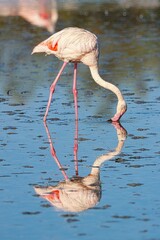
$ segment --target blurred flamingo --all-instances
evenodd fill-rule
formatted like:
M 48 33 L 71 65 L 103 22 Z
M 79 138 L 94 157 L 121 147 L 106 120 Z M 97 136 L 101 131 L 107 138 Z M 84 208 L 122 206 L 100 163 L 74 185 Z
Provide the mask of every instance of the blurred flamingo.
M 118 87 L 102 79 L 99 74 L 98 69 L 98 41 L 96 36 L 92 33 L 84 29 L 79 28 L 75 27 L 70 27 L 62 30 L 54 34 L 50 37 L 39 44 L 33 49 L 32 54 L 35 53 L 44 52 L 47 54 L 53 54 L 57 57 L 64 62 L 57 76 L 52 84 L 50 88 L 50 93 L 48 102 L 46 110 L 44 117 L 44 122 L 46 120 L 51 102 L 53 93 L 54 93 L 56 84 L 64 69 L 68 62 L 73 62 L 74 64 L 73 92 L 74 96 L 75 107 L 76 113 L 76 119 L 78 119 L 77 95 L 76 81 L 77 75 L 77 63 L 81 62 L 88 66 L 90 70 L 92 76 L 96 83 L 105 88 L 110 90 L 117 96 L 118 100 L 117 109 L 116 113 L 113 118 L 112 117 L 110 121 L 117 122 L 126 111 L 127 107 L 126 103 L 122 94 Z
M 0 15 L 3 16 L 20 16 L 33 25 L 46 28 L 49 32 L 53 33 L 55 28 L 55 25 L 57 21 L 58 17 L 56 2 L 55 0 L 17 0 L 15 1 L 0 1 Z
M 75 148 L 77 145 L 77 138 L 78 134 L 77 129 L 78 129 L 76 125 L 76 129 L 75 140 L 74 146 L 74 155 L 76 175 L 70 179 L 67 175 L 56 154 L 47 125 L 44 123 L 48 137 L 50 145 L 51 154 L 57 164 L 63 175 L 65 180 L 60 182 L 55 186 L 46 186 L 48 187 L 40 186 L 35 186 L 34 188 L 36 193 L 40 196 L 48 201 L 55 207 L 60 210 L 71 212 L 80 212 L 88 209 L 93 207 L 100 201 L 101 195 L 100 169 L 101 165 L 106 161 L 111 159 L 118 155 L 121 151 L 125 141 L 127 133 L 125 129 L 118 123 L 114 122 L 113 124 L 117 132 L 118 143 L 116 148 L 112 151 L 103 155 L 99 156 L 94 162 L 92 166 L 90 174 L 85 177 L 79 176 L 78 171 L 78 166 L 77 151 L 78 147 Z

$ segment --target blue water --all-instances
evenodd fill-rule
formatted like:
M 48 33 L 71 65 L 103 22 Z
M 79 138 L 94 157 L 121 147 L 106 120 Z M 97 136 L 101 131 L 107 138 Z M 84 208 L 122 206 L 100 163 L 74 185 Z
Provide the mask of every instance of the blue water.
M 1 166 L 0 177 L 0 235 L 3 240 L 26 239 L 57 240 L 81 238 L 87 240 L 91 239 L 110 240 L 120 239 L 131 240 L 160 240 L 160 190 L 159 186 L 160 166 L 159 160 L 160 152 L 160 129 L 159 125 L 160 107 L 159 85 L 160 73 L 159 66 L 160 62 L 159 45 L 159 20 L 156 16 L 156 11 L 152 12 L 152 20 L 141 10 L 144 15 L 143 21 L 136 24 L 131 18 L 116 20 L 113 13 L 113 19 L 104 21 L 104 11 L 100 10 L 96 27 L 91 13 L 86 9 L 86 17 L 88 21 L 79 20 L 76 25 L 87 28 L 98 35 L 101 43 L 100 72 L 104 79 L 111 81 L 119 87 L 123 93 L 129 109 L 120 122 L 127 133 L 121 153 L 109 160 L 103 163 L 100 169 L 101 189 L 102 187 L 101 198 L 95 206 L 82 212 L 69 212 L 58 210 L 47 201 L 36 194 L 33 188 L 38 185 L 43 186 L 56 185 L 63 180 L 63 176 L 51 154 L 48 138 L 43 122 L 43 117 L 48 98 L 49 87 L 62 63 L 57 59 L 51 56 L 45 57 L 41 55 L 30 56 L 33 47 L 40 41 L 50 35 L 45 29 L 34 26 L 18 17 L 0 17 L 0 23 L 2 34 L 0 39 L 1 43 L 0 84 L 0 162 Z M 78 73 L 78 91 L 79 118 L 78 127 L 78 155 L 79 175 L 83 177 L 89 174 L 94 161 L 101 155 L 109 153 L 115 149 L 118 143 L 117 132 L 114 126 L 106 121 L 114 114 L 117 100 L 112 93 L 103 89 L 94 83 L 86 66 L 79 64 Z M 75 175 L 74 154 L 75 119 L 72 91 L 73 65 L 69 64 L 66 68 L 56 88 L 47 123 L 53 144 L 58 158 L 65 170 L 69 178 Z M 60 9 L 56 28 L 58 30 L 68 25 L 74 25 L 77 20 L 75 12 L 66 18 L 67 9 Z M 106 7 L 98 3 L 99 9 Z M 76 13 L 83 14 L 79 8 Z

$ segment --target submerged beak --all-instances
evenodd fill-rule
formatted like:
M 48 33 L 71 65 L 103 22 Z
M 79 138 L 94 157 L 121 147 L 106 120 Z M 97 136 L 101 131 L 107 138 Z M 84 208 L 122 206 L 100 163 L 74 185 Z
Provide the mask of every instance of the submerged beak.
M 111 121 L 114 122 L 119 122 L 120 119 L 122 115 L 121 113 L 116 113 L 112 119 L 111 117 Z
M 115 117 L 113 117 L 107 121 L 111 122 L 119 122 L 120 119 L 124 113 L 117 113 L 113 116 Z
M 114 115 L 115 116 L 108 121 L 112 122 L 119 122 L 120 119 L 127 110 L 127 104 L 126 107 L 119 112 L 118 112 Z

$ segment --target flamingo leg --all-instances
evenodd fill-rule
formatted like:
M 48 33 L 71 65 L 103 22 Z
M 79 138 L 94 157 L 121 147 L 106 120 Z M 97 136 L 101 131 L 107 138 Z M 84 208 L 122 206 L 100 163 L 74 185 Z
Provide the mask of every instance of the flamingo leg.
M 74 96 L 74 100 L 75 114 L 75 120 L 78 121 L 78 109 L 77 98 L 78 94 L 77 87 L 77 63 L 74 63 L 74 74 L 73 83 L 73 87 L 72 91 Z
M 43 121 L 46 122 L 46 119 L 48 115 L 49 109 L 51 104 L 52 96 L 55 90 L 56 85 L 64 69 L 67 64 L 67 62 L 64 62 L 57 76 L 54 81 L 50 87 L 50 91 L 49 98 L 47 105 L 46 111 L 44 116 Z
M 75 168 L 76 176 L 78 176 L 78 160 L 77 156 L 78 148 L 78 109 L 77 98 L 78 94 L 77 87 L 77 63 L 74 63 L 74 72 L 73 83 L 73 87 L 72 91 L 74 96 L 74 100 L 75 114 L 75 131 L 74 146 L 74 156 Z

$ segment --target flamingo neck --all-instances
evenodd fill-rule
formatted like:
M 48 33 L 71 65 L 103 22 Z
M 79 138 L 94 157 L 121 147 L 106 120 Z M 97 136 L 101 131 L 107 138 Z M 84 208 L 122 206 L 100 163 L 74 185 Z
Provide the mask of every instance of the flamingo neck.
M 118 100 L 119 101 L 123 101 L 124 99 L 122 94 L 118 87 L 117 87 L 114 85 L 102 79 L 99 74 L 98 70 L 98 66 L 97 65 L 95 66 L 91 66 L 89 67 L 90 69 L 91 74 L 95 82 L 104 88 L 109 90 L 111 91 L 117 96 Z

